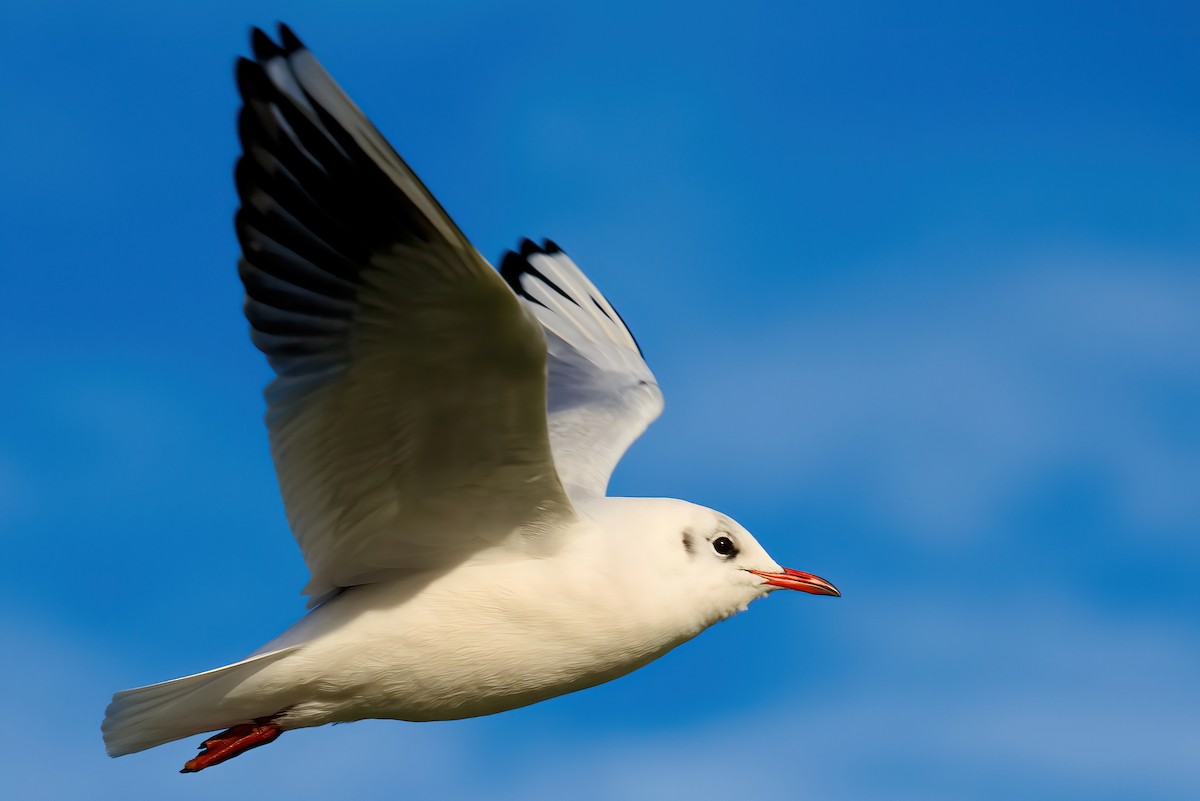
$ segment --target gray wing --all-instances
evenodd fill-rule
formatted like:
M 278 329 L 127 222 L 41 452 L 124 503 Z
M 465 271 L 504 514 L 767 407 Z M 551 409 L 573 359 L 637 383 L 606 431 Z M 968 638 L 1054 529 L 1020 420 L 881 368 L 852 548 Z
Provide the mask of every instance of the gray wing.
M 547 240 L 541 247 L 525 239 L 519 253 L 507 252 L 501 262 L 501 274 L 545 328 L 549 357 L 549 382 L 547 400 L 552 448 L 559 476 L 572 498 L 604 497 L 611 474 L 627 449 L 663 411 L 663 395 L 635 340 L 619 314 L 560 247 Z
M 545 410 L 546 345 L 539 325 L 467 240 L 404 162 L 293 34 L 281 25 L 281 46 L 256 29 L 252 38 L 256 58 L 238 62 L 238 84 L 244 103 L 238 122 L 243 152 L 235 173 L 241 204 L 235 223 L 244 254 L 240 266 L 251 336 L 277 373 L 267 389 L 269 437 L 288 518 L 313 577 L 305 589 L 312 605 L 335 589 L 454 564 L 489 546 L 537 548 L 545 543 L 513 531 L 547 531 L 546 521 L 572 518 L 573 512 L 554 469 Z

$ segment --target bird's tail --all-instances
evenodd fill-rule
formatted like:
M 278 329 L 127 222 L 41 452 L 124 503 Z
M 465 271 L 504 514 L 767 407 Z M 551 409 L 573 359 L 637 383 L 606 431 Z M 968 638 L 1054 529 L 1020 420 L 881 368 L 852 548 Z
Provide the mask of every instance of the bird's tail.
M 106 711 L 102 732 L 108 754 L 113 757 L 129 754 L 185 737 L 250 722 L 259 717 L 280 711 L 251 709 L 244 703 L 232 702 L 229 697 L 231 691 L 255 673 L 296 650 L 299 646 L 290 647 L 253 656 L 243 661 L 201 673 L 115 693 Z

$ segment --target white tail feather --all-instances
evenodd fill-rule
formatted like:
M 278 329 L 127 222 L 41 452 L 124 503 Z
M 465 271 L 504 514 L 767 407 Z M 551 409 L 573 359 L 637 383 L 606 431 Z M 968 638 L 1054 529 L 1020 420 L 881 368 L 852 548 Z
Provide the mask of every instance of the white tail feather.
M 242 709 L 226 702 L 229 692 L 258 671 L 296 650 L 301 646 L 292 647 L 254 656 L 237 663 L 165 682 L 115 693 L 106 711 L 102 732 L 108 754 L 115 757 L 136 752 L 185 737 L 225 728 L 279 711 Z

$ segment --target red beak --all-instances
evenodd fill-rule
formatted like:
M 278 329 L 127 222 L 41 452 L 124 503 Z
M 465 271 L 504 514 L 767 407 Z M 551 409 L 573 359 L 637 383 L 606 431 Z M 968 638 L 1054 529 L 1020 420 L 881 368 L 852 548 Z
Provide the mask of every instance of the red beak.
M 784 568 L 782 573 L 775 573 L 753 570 L 747 571 L 763 578 L 770 585 L 786 589 L 802 591 L 810 594 L 840 597 L 841 593 L 836 587 L 826 580 L 810 573 Z

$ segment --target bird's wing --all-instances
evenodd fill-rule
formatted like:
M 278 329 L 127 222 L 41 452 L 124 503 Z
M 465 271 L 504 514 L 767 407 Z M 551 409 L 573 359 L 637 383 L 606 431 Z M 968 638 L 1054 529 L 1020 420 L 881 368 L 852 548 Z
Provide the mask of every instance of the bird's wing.
M 277 373 L 265 391 L 271 449 L 291 526 L 311 572 L 310 606 L 335 589 L 457 563 L 489 545 L 502 544 L 535 549 L 547 545 L 546 534 L 513 537 L 513 531 L 538 532 L 575 515 L 553 465 L 546 418 L 546 344 L 540 327 L 399 156 L 294 35 L 281 25 L 281 46 L 256 29 L 252 37 L 255 59 L 240 59 L 236 73 L 243 104 L 238 123 L 243 152 L 235 174 L 241 205 L 235 222 L 244 255 L 239 267 L 252 339 Z
M 549 355 L 548 407 L 551 443 L 559 476 L 572 498 L 603 497 L 613 470 L 627 449 L 663 411 L 663 395 L 635 340 L 619 314 L 575 264 L 557 245 L 547 240 L 541 247 L 525 239 L 518 252 L 507 252 L 501 263 L 501 274 L 545 329 Z

